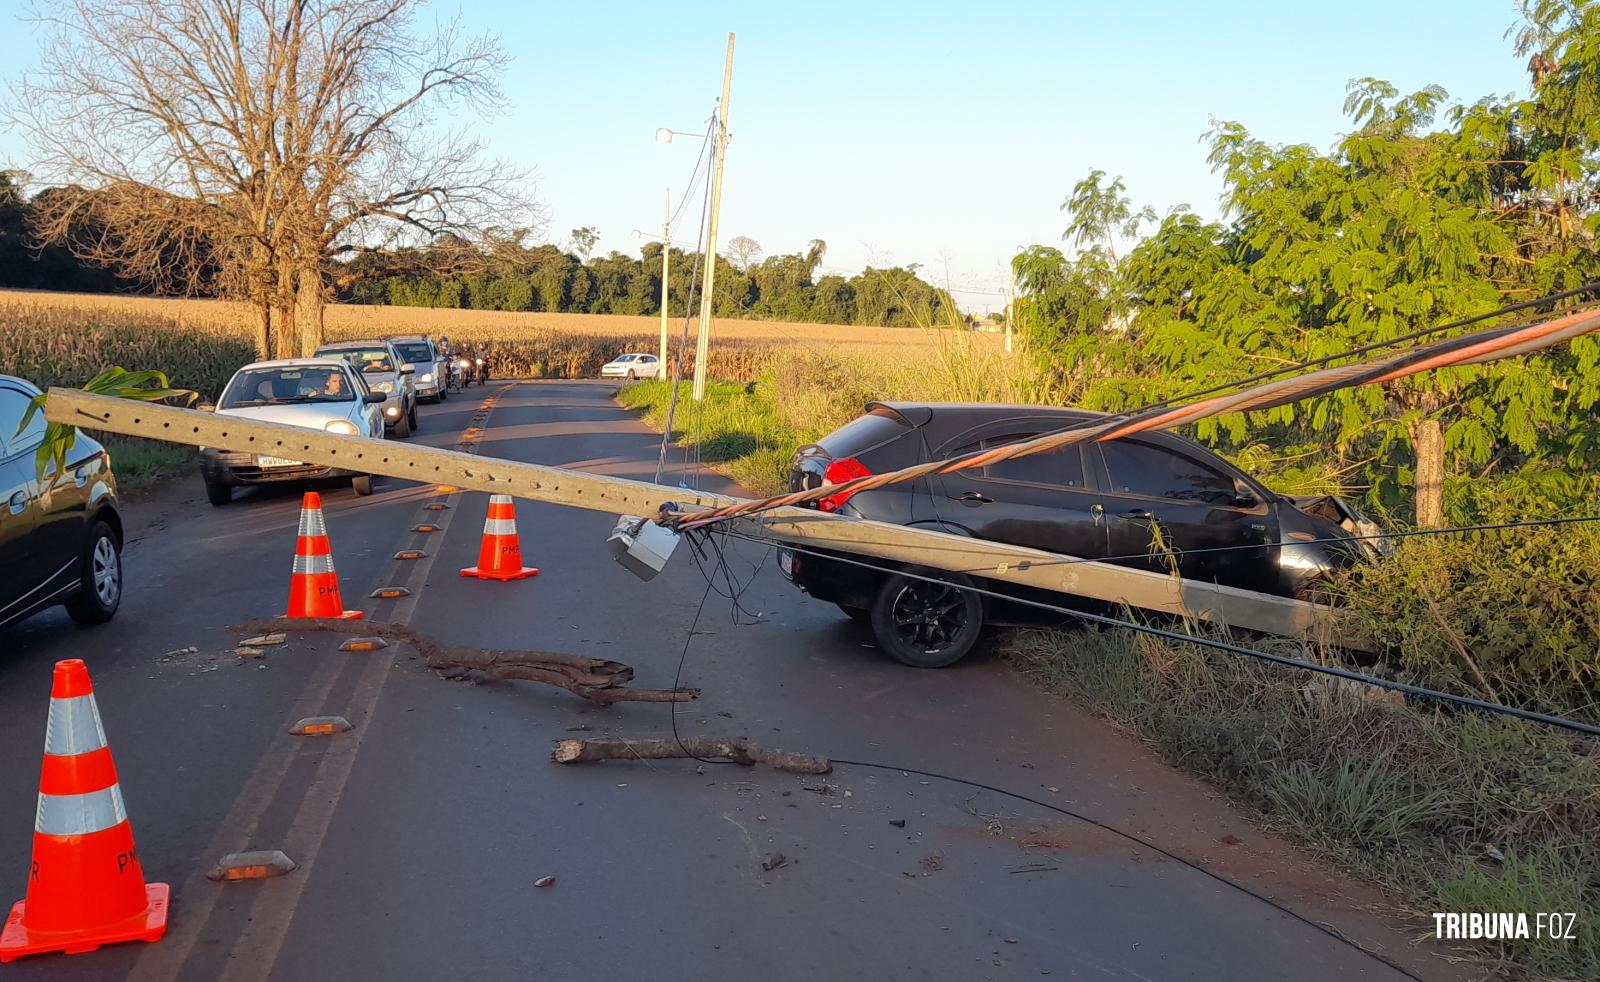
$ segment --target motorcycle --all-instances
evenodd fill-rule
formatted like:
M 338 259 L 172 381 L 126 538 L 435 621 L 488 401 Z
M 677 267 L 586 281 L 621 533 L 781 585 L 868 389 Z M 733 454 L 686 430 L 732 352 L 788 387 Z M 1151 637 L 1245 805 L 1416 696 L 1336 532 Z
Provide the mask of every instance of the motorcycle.
M 451 355 L 450 360 L 450 368 L 453 384 L 459 389 L 464 389 L 472 383 L 473 363 L 472 359 L 465 355 Z
M 473 360 L 472 375 L 480 386 L 485 385 L 489 378 L 487 351 L 479 347 L 474 353 Z

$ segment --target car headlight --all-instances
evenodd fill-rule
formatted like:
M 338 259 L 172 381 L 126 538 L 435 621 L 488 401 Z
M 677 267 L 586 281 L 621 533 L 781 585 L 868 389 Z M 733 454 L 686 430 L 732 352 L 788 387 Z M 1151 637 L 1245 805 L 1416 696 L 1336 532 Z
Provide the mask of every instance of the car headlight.
M 417 377 L 418 382 L 428 383 L 433 381 L 434 377 L 433 373 L 424 373 Z
M 394 387 L 392 382 L 378 382 L 370 385 L 371 391 L 388 394 L 393 392 Z
M 326 432 L 348 435 L 358 435 L 359 431 L 349 420 L 333 420 L 325 424 L 324 428 Z
M 385 408 L 385 414 L 392 417 L 398 417 L 400 410 L 398 406 L 389 406 Z

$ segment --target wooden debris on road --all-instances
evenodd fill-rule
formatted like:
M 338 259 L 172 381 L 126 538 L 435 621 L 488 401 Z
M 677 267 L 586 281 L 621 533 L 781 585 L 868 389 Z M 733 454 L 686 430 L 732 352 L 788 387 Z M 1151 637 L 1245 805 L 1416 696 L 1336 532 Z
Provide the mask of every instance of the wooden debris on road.
M 758 746 L 742 738 L 730 739 L 702 736 L 687 736 L 680 740 L 642 739 L 557 739 L 551 755 L 553 761 L 562 764 L 615 760 L 680 758 L 723 758 L 744 766 L 765 764 L 776 770 L 804 774 L 827 774 L 832 772 L 831 763 L 825 758 Z
M 673 690 L 631 689 L 626 687 L 633 677 L 633 668 L 618 662 L 553 652 L 521 650 L 490 650 L 443 644 L 404 625 L 379 621 L 350 621 L 327 618 L 269 618 L 236 626 L 230 630 L 245 632 L 288 631 L 293 632 L 327 632 L 381 637 L 410 644 L 432 668 L 457 677 L 477 676 L 487 681 L 518 679 L 537 682 L 560 688 L 603 706 L 618 702 L 685 702 L 697 699 L 700 690 L 691 688 Z

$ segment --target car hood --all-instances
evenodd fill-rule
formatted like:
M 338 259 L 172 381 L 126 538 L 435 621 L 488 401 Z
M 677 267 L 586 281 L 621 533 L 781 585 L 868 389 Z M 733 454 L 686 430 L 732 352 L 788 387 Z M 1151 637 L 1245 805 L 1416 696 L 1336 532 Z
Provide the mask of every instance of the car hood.
M 234 409 L 218 409 L 215 415 L 236 417 L 291 425 L 320 430 L 330 421 L 348 419 L 349 403 L 273 405 L 245 407 Z

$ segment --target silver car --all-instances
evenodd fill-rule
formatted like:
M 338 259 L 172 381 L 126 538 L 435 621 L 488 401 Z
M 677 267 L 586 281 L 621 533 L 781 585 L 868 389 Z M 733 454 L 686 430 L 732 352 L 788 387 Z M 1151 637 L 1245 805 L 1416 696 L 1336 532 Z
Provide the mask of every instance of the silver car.
M 381 439 L 385 431 L 382 409 L 386 396 L 369 389 L 361 374 L 343 359 L 312 358 L 268 361 L 249 364 L 238 370 L 225 388 L 214 410 L 216 414 L 288 424 L 327 432 Z M 371 476 L 269 455 L 201 448 L 201 469 L 210 503 L 220 506 L 230 502 L 236 486 L 350 476 L 357 495 L 372 494 Z
M 435 403 L 447 398 L 444 356 L 428 335 L 405 335 L 391 337 L 387 339 L 405 363 L 413 364 L 415 370 L 413 378 L 417 396 Z
M 368 388 L 384 395 L 382 410 L 385 425 L 398 438 L 407 437 L 418 425 L 416 388 L 414 383 L 415 365 L 403 360 L 393 345 L 386 340 L 362 340 L 324 344 L 313 353 L 319 358 L 341 358 L 354 367 L 362 376 Z

